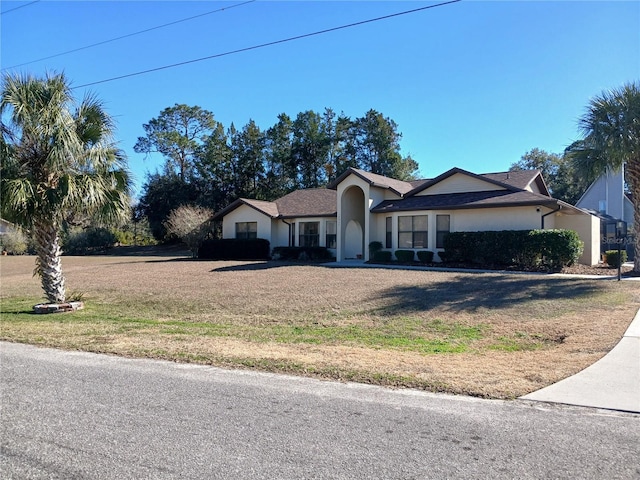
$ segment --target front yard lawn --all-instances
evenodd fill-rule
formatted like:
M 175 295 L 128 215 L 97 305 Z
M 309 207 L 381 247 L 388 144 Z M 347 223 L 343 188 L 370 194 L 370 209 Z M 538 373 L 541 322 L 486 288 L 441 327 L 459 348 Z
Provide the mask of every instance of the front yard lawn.
M 0 257 L 1 303 L 0 339 L 66 349 L 272 371 L 497 398 L 513 398 L 545 386 L 585 368 L 608 352 L 619 340 L 640 306 L 639 283 L 515 274 L 434 272 L 361 268 L 333 268 L 266 262 L 216 262 L 167 257 L 104 256 L 62 258 L 69 290 L 82 294 L 86 309 L 70 314 L 36 315 L 29 312 L 42 298 L 38 279 L 33 277 L 34 257 Z

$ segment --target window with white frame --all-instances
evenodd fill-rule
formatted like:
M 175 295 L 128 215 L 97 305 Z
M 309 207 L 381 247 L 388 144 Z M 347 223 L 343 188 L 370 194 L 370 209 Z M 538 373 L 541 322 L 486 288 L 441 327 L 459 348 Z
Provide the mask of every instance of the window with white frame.
M 236 239 L 248 239 L 257 238 L 257 222 L 236 222 L 235 227 L 236 225 Z
M 417 215 L 415 216 L 398 216 L 398 249 L 411 249 L 428 248 L 428 215 Z
M 385 248 L 389 249 L 392 248 L 392 217 L 386 217 L 386 227 L 385 244 Z
M 444 238 L 450 231 L 450 215 L 436 215 L 436 248 L 444 248 Z
M 329 248 L 333 249 L 337 248 L 337 221 L 327 221 L 326 224 L 326 245 L 325 243 L 326 248 Z
M 314 247 L 319 246 L 319 222 L 299 222 L 299 246 L 304 247 Z

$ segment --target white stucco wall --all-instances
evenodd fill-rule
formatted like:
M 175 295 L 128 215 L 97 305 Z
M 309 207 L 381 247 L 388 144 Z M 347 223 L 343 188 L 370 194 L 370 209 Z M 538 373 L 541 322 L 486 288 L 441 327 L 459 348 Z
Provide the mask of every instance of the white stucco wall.
M 481 191 L 490 191 L 505 190 L 504 188 L 489 182 L 463 174 L 457 173 L 418 193 L 417 196 L 456 193 L 463 193 Z
M 577 263 L 588 265 L 597 265 L 600 259 L 600 219 L 592 215 L 585 214 L 573 215 L 569 215 L 560 213 L 555 215 L 555 228 L 562 229 L 573 230 L 577 232 L 584 245 L 583 253 Z
M 337 219 L 338 223 L 336 259 L 340 261 L 345 258 L 345 239 L 346 229 L 350 219 L 356 219 L 361 225 L 363 235 L 363 239 L 362 243 L 359 247 L 365 260 L 369 260 L 369 255 L 367 246 L 370 242 L 370 222 L 371 216 L 369 210 L 375 204 L 371 198 L 370 189 L 370 185 L 359 177 L 355 175 L 348 175 L 337 187 Z M 349 197 L 358 198 L 357 190 L 349 192 L 352 188 L 356 188 L 363 193 L 364 197 L 361 204 L 354 204 L 348 201 Z M 374 193 L 377 198 L 384 199 L 384 191 Z
M 222 232 L 223 238 L 235 238 L 236 233 L 235 226 L 237 222 L 257 222 L 257 237 L 268 240 L 273 245 L 272 238 L 271 217 L 259 212 L 255 209 L 246 205 L 242 205 L 231 212 L 224 216 L 223 221 Z

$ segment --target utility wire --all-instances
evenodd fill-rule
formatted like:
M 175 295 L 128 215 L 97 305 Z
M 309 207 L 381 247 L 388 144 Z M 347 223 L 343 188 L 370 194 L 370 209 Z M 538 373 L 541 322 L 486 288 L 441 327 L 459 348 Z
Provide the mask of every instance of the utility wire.
M 221 8 L 193 16 L 143 30 L 95 43 L 63 52 L 40 58 L 30 61 L 8 67 L 2 68 L 2 71 L 19 67 L 42 61 L 72 53 L 98 46 L 145 33 L 180 23 L 188 21 L 208 15 L 255 2 L 257 0 L 249 0 L 244 2 Z
M 41 0 L 35 0 L 30 2 L 13 8 L 0 12 L 0 15 L 3 15 L 14 11 L 28 6 L 39 2 Z
M 428 6 L 396 13 L 327 29 L 274 41 L 217 54 L 177 63 L 154 68 L 84 84 L 71 88 L 76 89 L 104 83 L 172 68 L 239 53 L 258 49 L 327 33 L 357 26 L 417 12 L 460 2 L 461 0 L 451 0 L 444 2 Z

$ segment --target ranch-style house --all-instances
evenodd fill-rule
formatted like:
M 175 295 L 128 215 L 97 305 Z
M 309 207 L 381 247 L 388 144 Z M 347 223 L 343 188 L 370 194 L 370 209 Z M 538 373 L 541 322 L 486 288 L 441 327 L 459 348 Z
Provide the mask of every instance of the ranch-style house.
M 586 211 L 551 197 L 539 170 L 477 174 L 458 168 L 453 168 L 433 179 L 402 181 L 350 168 L 325 188 L 297 190 L 272 202 L 241 198 L 216 214 L 213 219 L 222 221 L 222 238 L 262 238 L 268 240 L 272 246 L 322 246 L 332 250 L 338 262 L 350 259 L 369 260 L 369 242 L 380 241 L 386 250 L 394 251 L 398 249 L 429 250 L 436 252 L 435 261 L 439 260 L 437 253 L 443 250 L 444 234 L 456 231 L 490 231 L 540 229 L 567 229 L 576 231 L 584 244 L 584 251 L 578 262 L 589 265 L 597 264 L 600 257 L 600 226 L 598 218 Z

